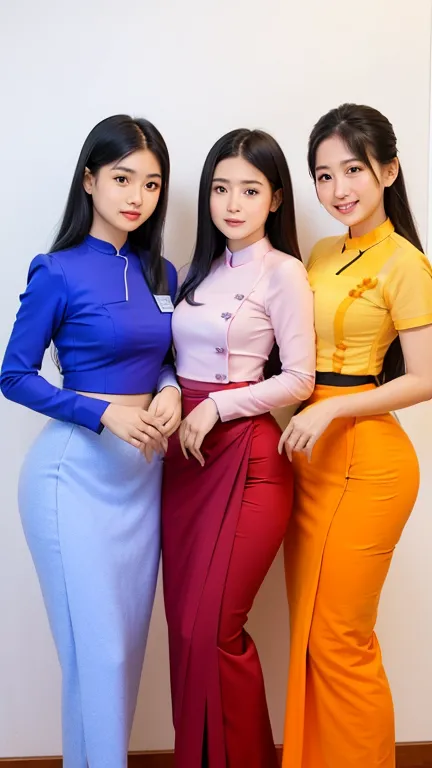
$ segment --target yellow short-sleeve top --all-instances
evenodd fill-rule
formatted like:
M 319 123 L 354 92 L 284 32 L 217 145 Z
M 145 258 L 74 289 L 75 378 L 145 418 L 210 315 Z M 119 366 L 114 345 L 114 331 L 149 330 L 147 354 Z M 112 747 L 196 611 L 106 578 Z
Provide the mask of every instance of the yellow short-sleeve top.
M 347 236 L 324 238 L 314 247 L 308 265 L 308 273 L 315 300 L 315 324 L 317 339 L 317 371 L 332 372 L 353 375 L 378 375 L 381 371 L 385 353 L 398 332 L 432 323 L 432 270 L 428 259 L 406 239 L 396 233 L 389 219 L 379 227 L 358 239 Z

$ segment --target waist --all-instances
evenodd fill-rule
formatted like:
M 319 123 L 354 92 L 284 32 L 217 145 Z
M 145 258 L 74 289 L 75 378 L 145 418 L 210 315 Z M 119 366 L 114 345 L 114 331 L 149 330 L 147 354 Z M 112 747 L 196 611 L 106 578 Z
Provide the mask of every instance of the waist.
M 182 393 L 182 402 L 183 412 L 185 416 L 197 405 L 208 397 L 210 393 L 226 390 L 239 388 L 248 386 L 250 382 L 232 382 L 224 384 L 214 384 L 211 382 L 192 380 L 180 376 L 176 376 L 181 387 Z
M 350 387 L 363 386 L 369 384 L 377 385 L 377 380 L 375 376 L 371 375 L 358 375 L 342 374 L 331 372 L 322 372 L 316 371 L 316 385 L 322 385 L 334 387 Z
M 94 393 L 82 391 L 78 391 L 77 393 L 85 396 L 106 401 L 115 404 L 129 406 L 137 406 L 146 410 L 149 407 L 153 397 L 151 393 L 129 395 L 125 394 L 116 394 Z
M 178 375 L 177 378 L 182 390 L 198 392 L 203 394 L 231 389 L 241 388 L 248 386 L 250 382 L 229 382 L 222 384 L 205 381 L 192 380 Z

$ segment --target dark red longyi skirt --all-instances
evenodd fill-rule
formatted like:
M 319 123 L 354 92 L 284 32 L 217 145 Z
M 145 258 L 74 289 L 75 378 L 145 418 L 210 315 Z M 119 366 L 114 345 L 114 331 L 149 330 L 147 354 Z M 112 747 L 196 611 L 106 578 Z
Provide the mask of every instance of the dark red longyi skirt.
M 171 440 L 165 461 L 162 497 L 162 540 L 164 595 L 169 634 L 171 681 L 174 725 L 176 734 L 175 768 L 201 768 L 205 729 L 210 768 L 226 768 L 227 760 L 217 643 L 220 609 L 248 474 L 251 451 L 260 457 L 263 473 L 270 477 L 280 471 L 282 461 L 286 479 L 281 498 L 286 498 L 287 523 L 292 499 L 292 477 L 290 463 L 276 453 L 280 430 L 272 417 L 267 414 L 257 417 L 239 419 L 224 423 L 218 422 L 203 442 L 204 468 L 192 457 L 185 460 L 176 434 Z M 244 382 L 217 387 L 212 384 L 182 380 L 183 411 L 185 416 L 213 390 L 247 386 Z

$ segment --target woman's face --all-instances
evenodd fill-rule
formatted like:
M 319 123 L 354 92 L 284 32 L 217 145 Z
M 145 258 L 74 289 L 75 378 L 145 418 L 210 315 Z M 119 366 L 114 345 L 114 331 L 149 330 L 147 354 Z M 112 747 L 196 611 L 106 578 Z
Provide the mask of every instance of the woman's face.
M 225 159 L 218 163 L 215 169 L 210 196 L 210 211 L 212 220 L 217 229 L 226 236 L 230 250 L 240 250 L 264 237 L 265 233 L 265 225 L 270 211 L 276 211 L 282 199 L 281 191 L 274 193 L 268 180 L 264 174 L 240 156 Z
M 92 234 L 103 239 L 112 239 L 113 231 L 122 234 L 124 240 L 128 233 L 135 230 L 149 219 L 155 210 L 159 199 L 162 182 L 161 166 L 155 155 L 149 149 L 143 149 L 134 152 L 115 163 L 103 166 L 94 176 L 87 170 L 84 179 L 84 187 L 87 193 L 92 195 L 93 205 L 93 219 Z
M 374 173 L 368 167 L 365 163 L 358 159 L 337 134 L 321 142 L 316 153 L 315 182 L 317 194 L 321 203 L 332 216 L 350 228 L 351 236 L 356 237 L 365 234 L 383 223 L 386 217 L 384 206 L 384 188 L 391 186 L 397 177 L 398 167 L 397 159 L 384 166 L 380 164 L 371 156 L 369 157 Z

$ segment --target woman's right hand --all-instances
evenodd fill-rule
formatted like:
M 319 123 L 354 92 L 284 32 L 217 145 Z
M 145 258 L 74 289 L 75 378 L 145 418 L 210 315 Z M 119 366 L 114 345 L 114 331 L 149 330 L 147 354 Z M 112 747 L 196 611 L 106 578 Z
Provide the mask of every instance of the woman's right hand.
M 139 406 L 128 406 L 111 403 L 101 417 L 101 423 L 116 436 L 137 448 L 145 448 L 143 452 L 147 459 L 147 452 L 149 457 L 155 452 L 160 453 L 166 453 L 168 443 L 161 420 Z

